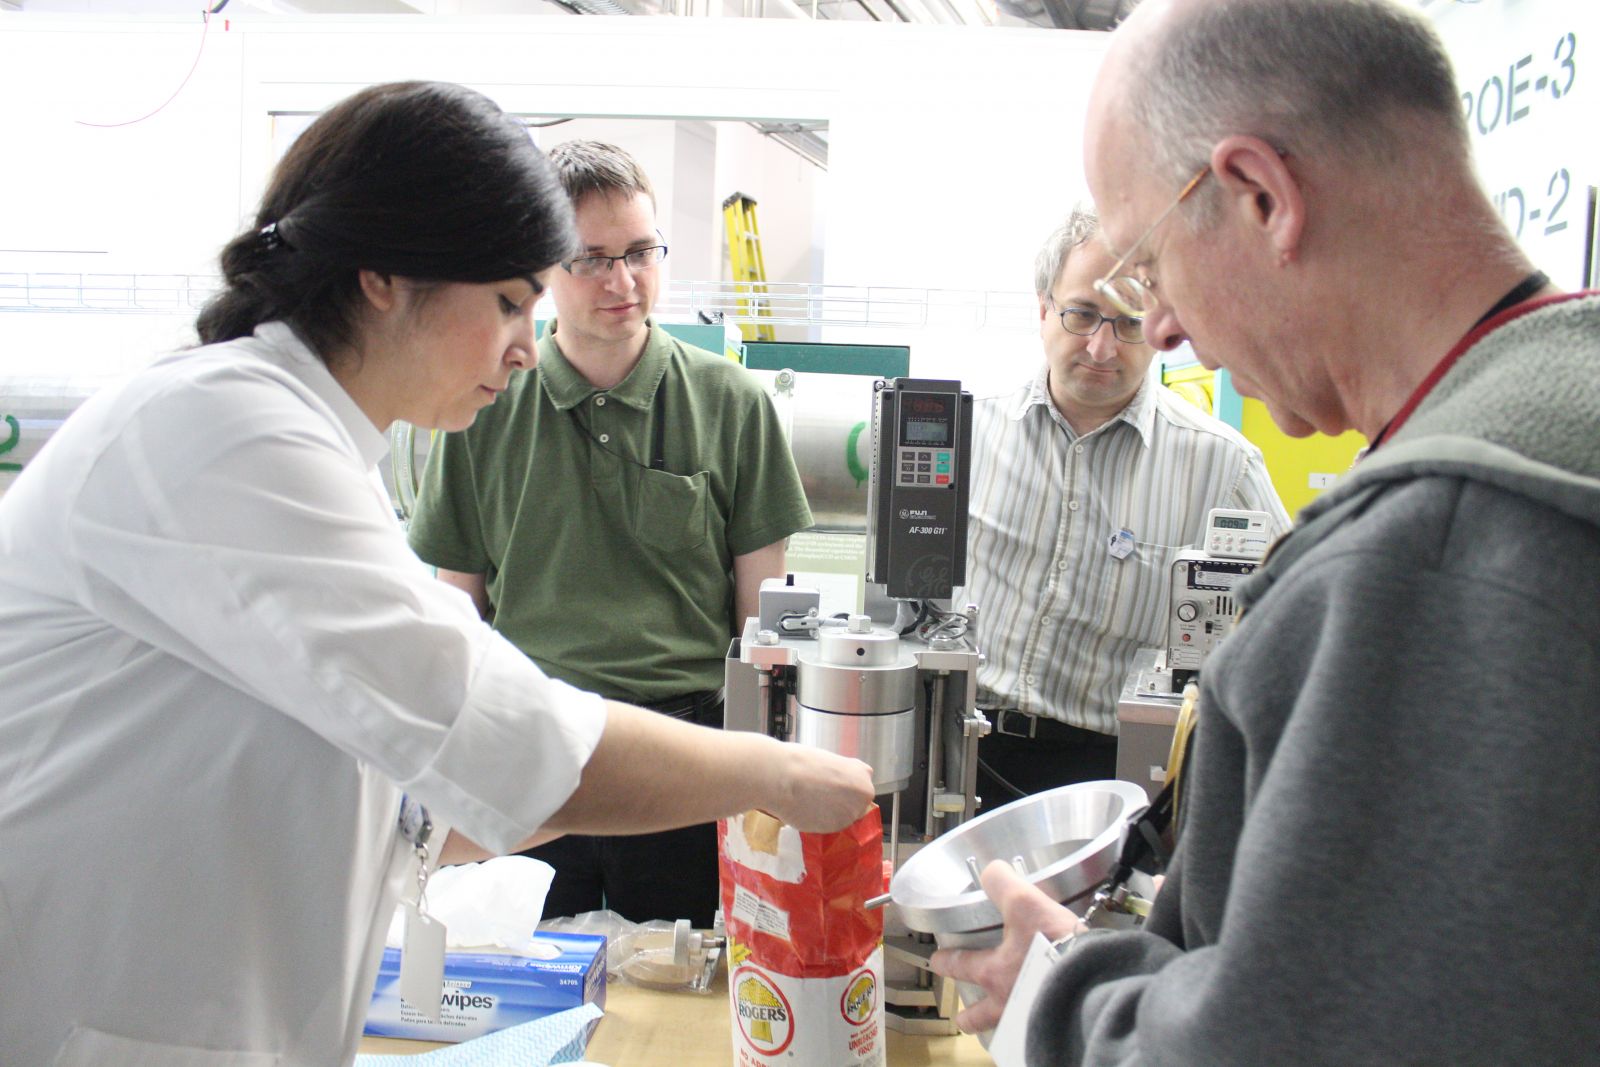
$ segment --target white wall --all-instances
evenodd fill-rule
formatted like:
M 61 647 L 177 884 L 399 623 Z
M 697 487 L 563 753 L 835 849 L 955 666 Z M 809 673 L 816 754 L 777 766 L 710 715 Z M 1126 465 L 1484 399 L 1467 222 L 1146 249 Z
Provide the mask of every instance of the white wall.
M 719 252 L 716 270 L 704 277 L 719 279 L 733 278 L 726 245 L 722 203 L 731 194 L 739 191 L 754 199 L 766 275 L 768 282 L 822 283 L 826 280 L 827 245 L 815 243 L 819 235 L 818 214 L 825 216 L 825 203 L 833 177 L 745 123 L 719 123 L 716 127 L 716 158 L 713 184 L 715 221 Z
M 63 249 L 72 253 L 0 253 L 0 271 L 103 270 L 148 273 L 211 272 L 215 252 L 250 213 L 272 160 L 269 114 L 320 109 L 367 83 L 400 78 L 440 78 L 472 84 L 515 112 L 593 116 L 829 120 L 831 161 L 804 246 L 824 223 L 823 281 L 832 284 L 1024 291 L 1034 248 L 1081 189 L 1080 126 L 1086 89 L 1105 45 L 1103 34 L 749 20 L 365 17 L 237 18 L 204 31 L 201 20 L 12 15 L 0 17 L 0 138 L 25 165 L 9 168 L 0 205 L 0 249 Z M 917 373 L 955 374 L 981 352 L 986 370 L 1007 379 L 1027 372 L 1037 347 L 1026 327 L 982 330 L 980 338 L 945 329 L 863 331 L 877 343 L 911 343 Z M 110 328 L 83 326 L 86 316 L 0 314 L 0 370 L 43 360 L 52 366 L 102 358 Z M 114 130 L 78 126 L 73 120 L 122 122 L 153 110 L 172 94 L 198 53 L 201 60 L 177 97 L 150 119 Z
M 767 277 L 770 282 L 821 283 L 824 252 L 815 220 L 827 174 L 744 122 L 735 120 L 585 118 L 535 130 L 536 141 L 545 149 L 568 139 L 591 139 L 618 145 L 633 155 L 650 177 L 657 196 L 658 215 L 671 248 L 667 265 L 672 275 L 685 280 L 714 280 L 730 278 L 721 204 L 728 194 L 740 190 L 758 199 L 758 223 L 768 251 Z
M 814 186 L 810 233 L 779 238 L 778 205 L 796 192 L 757 193 L 769 249 L 807 247 L 811 260 L 792 274 L 838 286 L 891 286 L 1005 294 L 988 307 L 954 306 L 935 294 L 931 321 L 891 329 L 824 327 L 821 340 L 911 344 L 917 373 L 961 377 L 981 387 L 1004 384 L 1032 369 L 1038 346 L 1025 296 L 1034 248 L 1082 190 L 1080 150 L 1082 106 L 1106 37 L 1068 32 L 745 20 L 429 17 L 271 19 L 245 12 L 229 21 L 121 16 L 0 15 L 0 143 L 7 145 L 0 237 L 0 250 L 0 272 L 211 273 L 216 251 L 248 214 L 271 162 L 270 112 L 319 109 L 365 83 L 401 77 L 448 78 L 476 85 L 514 111 L 632 118 L 825 119 L 830 123 L 831 169 Z M 1473 101 L 1483 173 L 1532 253 L 1564 285 L 1580 284 L 1588 187 L 1600 180 L 1592 49 L 1600 23 L 1600 5 L 1562 0 L 1484 0 L 1475 4 L 1428 4 Z M 0 313 L 0 372 L 60 373 L 136 361 L 181 337 L 192 313 L 159 317 Z M 673 264 L 679 279 L 721 249 L 719 207 L 674 196 Z M 670 154 L 673 187 L 703 184 L 707 140 L 720 169 L 726 126 L 677 122 Z M 125 122 L 156 110 L 183 83 L 182 91 L 154 116 L 126 127 L 94 128 L 76 121 Z M 1495 97 L 1514 82 L 1517 102 L 1493 123 Z
M 670 179 L 676 192 L 672 220 L 670 269 L 684 278 L 712 278 L 722 259 L 723 225 L 716 203 L 716 169 L 719 150 L 718 125 L 699 120 L 674 120 L 674 159 Z

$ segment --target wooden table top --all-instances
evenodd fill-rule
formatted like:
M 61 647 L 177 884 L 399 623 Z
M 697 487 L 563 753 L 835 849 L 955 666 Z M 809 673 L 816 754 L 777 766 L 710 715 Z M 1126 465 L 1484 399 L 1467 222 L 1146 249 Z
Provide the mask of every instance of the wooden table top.
M 609 982 L 604 1014 L 587 1049 L 587 1059 L 611 1067 L 728 1067 L 734 1060 L 725 969 L 708 995 L 683 991 L 657 992 L 619 981 Z M 907 1035 L 889 1028 L 887 1035 L 888 1067 L 991 1067 L 993 1061 L 972 1035 L 932 1036 Z M 368 1037 L 361 1042 L 362 1053 L 417 1053 L 442 1046 L 435 1043 Z

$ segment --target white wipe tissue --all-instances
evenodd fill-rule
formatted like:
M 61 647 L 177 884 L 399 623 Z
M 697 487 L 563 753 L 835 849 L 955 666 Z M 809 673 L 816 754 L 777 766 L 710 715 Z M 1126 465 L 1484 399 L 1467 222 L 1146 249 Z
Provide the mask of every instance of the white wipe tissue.
M 446 926 L 448 949 L 497 948 L 527 956 L 553 958 L 561 950 L 532 940 L 555 872 L 550 865 L 530 857 L 513 855 L 493 858 L 483 862 L 441 868 L 429 877 L 426 890 L 426 912 Z M 388 932 L 387 946 L 399 948 L 403 943 L 404 908 L 397 908 Z

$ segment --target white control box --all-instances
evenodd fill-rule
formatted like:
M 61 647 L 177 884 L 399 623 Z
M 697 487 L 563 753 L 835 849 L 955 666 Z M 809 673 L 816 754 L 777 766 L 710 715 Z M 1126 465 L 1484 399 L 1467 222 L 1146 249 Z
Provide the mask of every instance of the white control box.
M 1265 512 L 1218 508 L 1209 511 L 1202 547 L 1206 554 L 1216 558 L 1262 560 L 1270 543 L 1270 517 Z
M 1218 508 L 1209 511 L 1201 548 L 1181 551 L 1173 563 L 1168 604 L 1166 657 L 1175 693 L 1197 673 L 1206 659 L 1231 632 L 1238 609 L 1234 589 L 1255 570 L 1270 545 L 1270 517 L 1264 512 Z

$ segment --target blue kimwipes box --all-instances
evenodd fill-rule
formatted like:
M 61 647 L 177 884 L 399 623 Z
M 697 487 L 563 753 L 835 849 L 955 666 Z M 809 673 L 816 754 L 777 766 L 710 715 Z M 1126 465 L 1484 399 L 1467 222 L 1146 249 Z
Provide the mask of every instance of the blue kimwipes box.
M 460 1042 L 592 1002 L 603 1007 L 606 993 L 606 938 L 598 935 L 540 932 L 531 942 L 540 955 L 520 955 L 505 951 L 447 951 L 439 1022 L 430 1021 L 399 997 L 400 950 L 386 947 L 365 1025 L 365 1034 L 442 1042 Z

